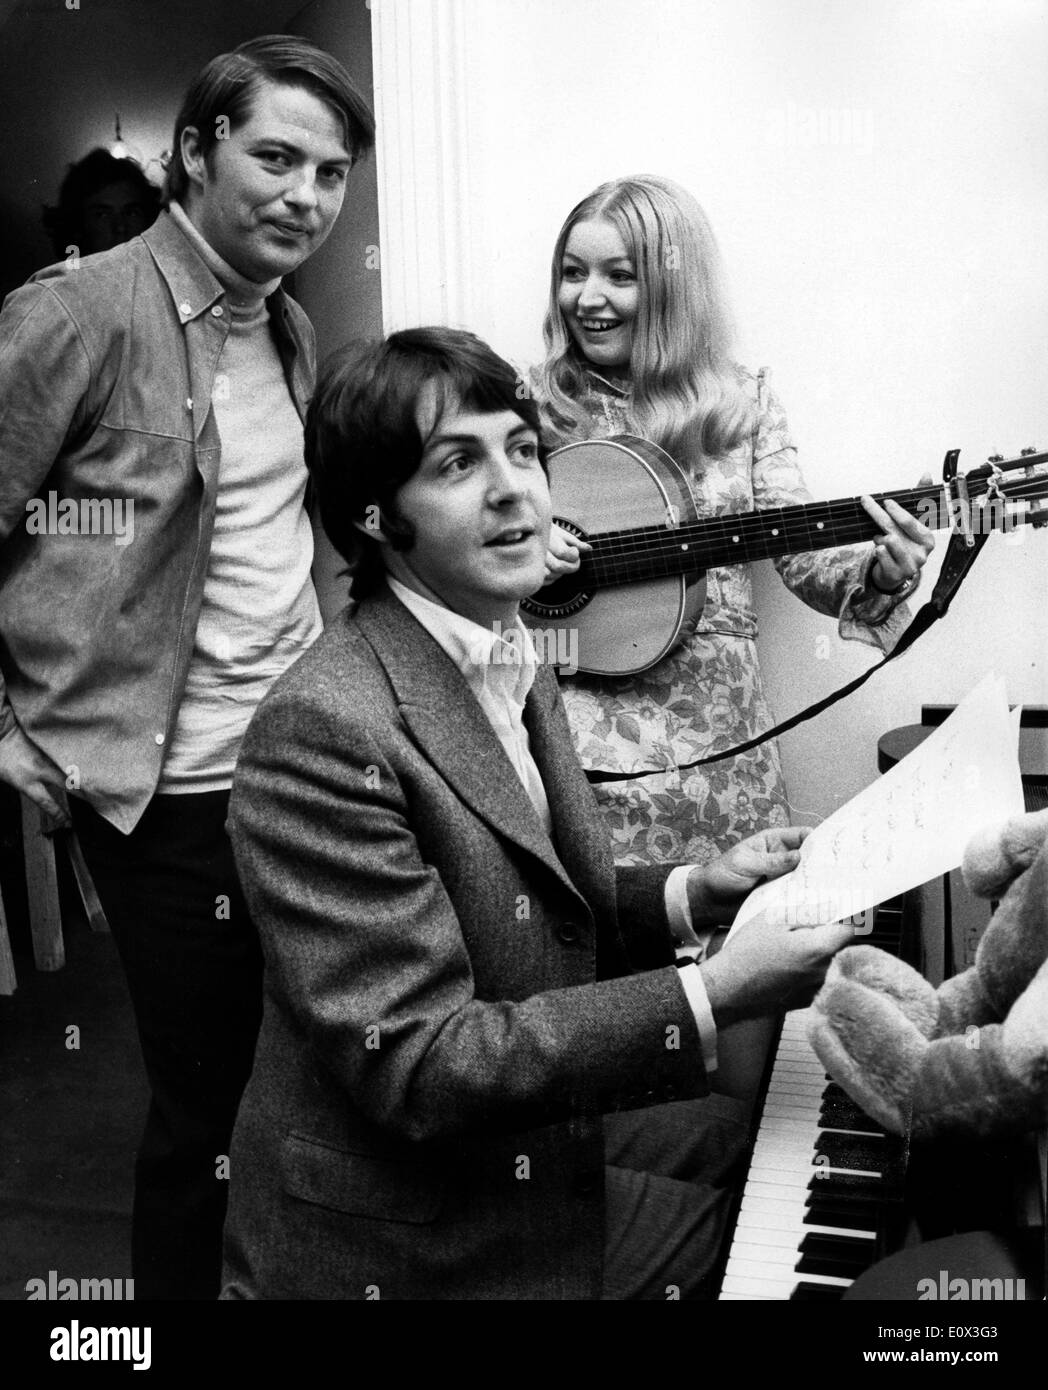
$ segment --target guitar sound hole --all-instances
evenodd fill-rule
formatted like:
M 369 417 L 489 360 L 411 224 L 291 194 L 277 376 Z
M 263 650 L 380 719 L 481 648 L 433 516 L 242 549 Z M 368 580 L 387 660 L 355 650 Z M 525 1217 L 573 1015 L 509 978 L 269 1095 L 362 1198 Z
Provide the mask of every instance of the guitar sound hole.
M 530 615 L 538 617 L 562 617 L 577 612 L 590 601 L 591 594 L 582 587 L 578 575 L 567 575 L 542 588 L 535 594 L 523 600 L 521 604 L 522 609 Z
M 568 616 L 579 611 L 589 603 L 592 594 L 583 588 L 579 572 L 562 577 L 541 589 L 534 595 L 521 601 L 521 609 L 530 616 L 544 618 L 558 618 Z M 585 538 L 585 533 L 577 524 L 555 515 L 553 521 L 576 537 Z

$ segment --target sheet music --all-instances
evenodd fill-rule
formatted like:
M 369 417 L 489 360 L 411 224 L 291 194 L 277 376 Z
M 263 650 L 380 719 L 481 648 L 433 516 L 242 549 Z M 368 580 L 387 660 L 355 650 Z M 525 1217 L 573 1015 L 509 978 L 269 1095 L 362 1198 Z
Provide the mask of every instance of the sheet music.
M 847 919 L 959 866 L 968 841 L 982 828 L 1025 811 L 1018 755 L 1020 708 L 1009 714 L 1003 679 L 991 672 L 969 693 L 947 720 L 901 761 L 811 832 L 801 848 L 801 863 L 792 874 L 759 886 L 742 904 L 731 931 L 759 915 L 800 926 Z

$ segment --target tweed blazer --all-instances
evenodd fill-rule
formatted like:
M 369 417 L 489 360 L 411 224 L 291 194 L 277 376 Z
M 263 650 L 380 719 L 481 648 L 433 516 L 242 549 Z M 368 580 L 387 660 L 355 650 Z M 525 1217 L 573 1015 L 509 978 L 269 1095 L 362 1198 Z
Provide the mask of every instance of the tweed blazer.
M 674 961 L 662 900 L 668 868 L 614 869 L 592 795 L 577 761 L 554 675 L 541 668 L 525 706 L 525 723 L 548 796 L 554 831 L 549 837 L 475 696 L 450 658 L 385 586 L 335 622 L 263 700 L 244 741 L 231 799 L 230 826 L 239 872 L 266 956 L 265 1007 L 254 1067 L 232 1142 L 223 1298 L 595 1298 L 601 1296 L 604 1216 L 602 1114 L 708 1092 L 698 1033 Z

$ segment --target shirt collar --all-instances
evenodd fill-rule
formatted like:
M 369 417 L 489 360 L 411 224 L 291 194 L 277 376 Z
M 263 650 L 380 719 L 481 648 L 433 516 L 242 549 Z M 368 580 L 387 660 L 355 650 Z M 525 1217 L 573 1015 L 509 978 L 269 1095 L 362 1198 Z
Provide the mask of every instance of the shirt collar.
M 610 379 L 603 376 L 589 368 L 585 372 L 589 389 L 596 394 L 611 395 L 625 400 L 631 394 L 632 384 L 627 378 Z
M 278 276 L 264 283 L 252 281 L 233 268 L 208 242 L 177 201 L 172 201 L 168 209 L 173 220 L 194 247 L 213 274 L 227 292 L 232 303 L 244 307 L 258 306 L 279 287 L 282 278 Z
M 387 573 L 386 578 L 391 590 L 454 662 L 476 695 L 501 696 L 522 709 L 535 678 L 537 667 L 537 656 L 530 633 L 518 617 L 515 622 L 504 627 L 486 628 L 409 588 Z
M 173 299 L 181 324 L 203 315 L 227 291 L 202 257 L 196 245 L 181 228 L 170 211 L 164 210 L 151 227 L 140 235 L 152 255 Z M 277 289 L 277 302 L 284 299 L 283 291 Z

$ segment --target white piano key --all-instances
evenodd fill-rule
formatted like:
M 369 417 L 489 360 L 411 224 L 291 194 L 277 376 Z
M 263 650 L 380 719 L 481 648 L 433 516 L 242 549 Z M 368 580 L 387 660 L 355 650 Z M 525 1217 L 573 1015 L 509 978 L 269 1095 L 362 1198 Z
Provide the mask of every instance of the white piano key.
M 813 1110 L 807 1115 L 795 1109 L 790 1109 L 786 1114 L 770 1113 L 763 1116 L 757 1130 L 758 1135 L 763 1133 L 789 1137 L 795 1141 L 807 1140 L 812 1145 L 818 1131 L 817 1110 Z
M 804 1085 L 794 1083 L 791 1090 L 788 1086 L 778 1087 L 770 1087 L 767 1096 L 767 1103 L 788 1107 L 792 1106 L 808 1111 L 817 1111 L 821 1106 L 825 1083 L 820 1079 Z
M 804 1220 L 804 1209 L 787 1213 L 771 1212 L 755 1212 L 740 1208 L 736 1229 L 762 1231 L 769 1240 L 778 1241 L 778 1237 L 794 1239 L 796 1249 L 804 1235 L 811 1234 L 839 1235 L 844 1237 L 876 1241 L 876 1232 L 867 1229 L 821 1225 L 816 1223 L 806 1224 Z
M 765 1278 L 745 1278 L 734 1274 L 730 1276 L 726 1275 L 722 1287 L 722 1296 L 731 1295 L 745 1299 L 769 1299 L 780 1300 L 789 1297 L 789 1290 L 785 1290 L 785 1280 L 777 1281 Z
M 776 1080 L 769 1084 L 767 1096 L 785 1096 L 789 1095 L 808 1096 L 815 1094 L 821 1097 L 825 1089 L 825 1083 L 822 1078 L 801 1072 L 784 1073 Z
M 813 1164 L 813 1155 L 808 1144 L 801 1148 L 772 1140 L 763 1140 L 759 1149 L 754 1148 L 753 1157 L 756 1163 L 751 1163 L 751 1176 L 760 1176 L 771 1171 L 778 1171 L 780 1167 L 790 1171 L 798 1169 L 802 1164 L 809 1172 Z
M 795 1271 L 766 1271 L 747 1262 L 740 1262 L 738 1266 L 726 1270 L 723 1287 L 742 1292 L 748 1291 L 760 1293 L 767 1297 L 786 1300 L 798 1281 Z
M 736 1242 L 733 1246 L 733 1250 L 737 1250 L 739 1242 L 746 1240 L 755 1240 L 763 1244 L 787 1247 L 796 1252 L 798 1245 L 798 1236 L 802 1224 L 795 1219 L 784 1220 L 778 1217 L 751 1217 L 740 1211 L 736 1226 Z
M 825 1072 L 821 1065 L 812 1063 L 810 1059 L 804 1059 L 800 1057 L 780 1059 L 775 1066 L 773 1075 L 769 1080 L 769 1084 L 790 1081 L 801 1081 L 806 1082 L 817 1081 L 821 1077 L 825 1077 Z
M 735 1242 L 728 1268 L 732 1268 L 732 1261 L 752 1262 L 759 1266 L 763 1265 L 771 1271 L 772 1267 L 784 1266 L 793 1271 L 799 1258 L 799 1254 L 795 1247 L 786 1248 L 781 1246 L 740 1238 Z
M 751 1177 L 745 1184 L 744 1193 L 787 1199 L 795 1197 L 798 1192 L 803 1193 L 807 1192 L 806 1184 L 775 1182 L 766 1180 L 761 1177 Z
M 810 1139 L 814 1139 L 818 1124 L 818 1106 L 810 1102 L 790 1105 L 772 1104 L 762 1115 L 757 1132 L 762 1130 L 783 1133 L 806 1134 Z
M 787 1200 L 772 1198 L 751 1193 L 744 1195 L 740 1206 L 740 1211 L 750 1211 L 756 1214 L 783 1214 L 789 1212 L 803 1211 L 805 1207 L 804 1197 L 799 1198 L 794 1194 Z
M 795 1284 L 802 1282 L 819 1284 L 844 1289 L 849 1287 L 855 1282 L 853 1278 L 825 1275 L 806 1272 L 802 1273 L 796 1273 Z
M 812 1012 L 808 1008 L 786 1015 L 763 1105 L 720 1295 L 723 1299 L 788 1299 L 800 1282 L 844 1289 L 853 1282 L 852 1278 L 797 1272 L 795 1266 L 801 1257 L 800 1246 L 808 1234 L 822 1234 L 865 1243 L 875 1249 L 876 1233 L 861 1226 L 847 1227 L 808 1222 L 810 1189 L 818 1194 L 817 1179 L 834 1175 L 854 1175 L 866 1178 L 874 1188 L 880 1175 L 867 1169 L 838 1168 L 814 1162 L 822 1134 L 860 1134 L 864 1132 L 820 1124 L 823 1101 L 830 1079 L 807 1039 L 807 1025 Z

